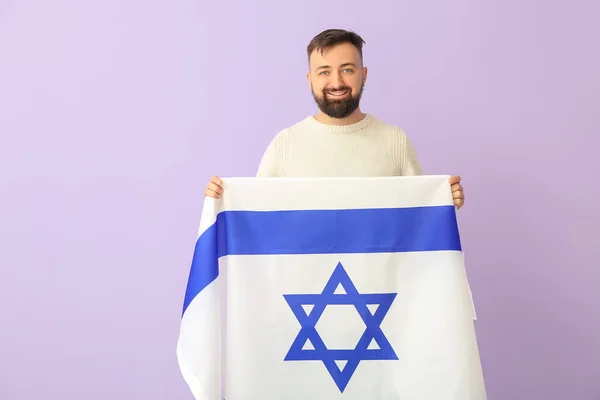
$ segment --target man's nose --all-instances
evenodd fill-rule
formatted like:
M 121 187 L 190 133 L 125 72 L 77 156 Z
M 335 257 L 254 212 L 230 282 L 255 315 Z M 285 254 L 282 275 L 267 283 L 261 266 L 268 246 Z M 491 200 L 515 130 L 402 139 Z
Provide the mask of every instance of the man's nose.
M 331 86 L 335 87 L 333 88 L 338 88 L 344 85 L 343 79 L 340 73 L 338 72 L 333 72 L 331 75 Z

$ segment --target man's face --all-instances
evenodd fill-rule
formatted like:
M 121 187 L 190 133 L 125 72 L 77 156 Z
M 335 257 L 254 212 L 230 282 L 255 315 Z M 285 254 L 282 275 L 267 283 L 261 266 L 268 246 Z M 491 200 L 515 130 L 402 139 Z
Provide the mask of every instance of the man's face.
M 313 96 L 320 110 L 325 114 L 333 118 L 344 118 L 352 114 L 359 106 L 363 86 L 366 80 L 367 69 L 363 67 L 358 50 L 352 44 L 344 43 L 328 49 L 322 52 L 315 50 L 310 57 L 310 70 L 307 76 Z

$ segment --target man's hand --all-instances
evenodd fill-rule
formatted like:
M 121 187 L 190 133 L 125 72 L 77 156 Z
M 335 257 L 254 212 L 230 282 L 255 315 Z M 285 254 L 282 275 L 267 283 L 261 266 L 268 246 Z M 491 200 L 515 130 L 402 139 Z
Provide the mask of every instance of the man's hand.
M 464 193 L 462 185 L 460 183 L 461 179 L 460 176 L 452 176 L 449 181 L 451 187 L 453 198 L 454 204 L 459 210 L 464 204 Z
M 223 192 L 222 184 L 222 180 L 218 177 L 217 176 L 213 176 L 207 187 L 204 192 L 205 196 L 211 197 L 216 199 L 220 198 L 220 196 Z

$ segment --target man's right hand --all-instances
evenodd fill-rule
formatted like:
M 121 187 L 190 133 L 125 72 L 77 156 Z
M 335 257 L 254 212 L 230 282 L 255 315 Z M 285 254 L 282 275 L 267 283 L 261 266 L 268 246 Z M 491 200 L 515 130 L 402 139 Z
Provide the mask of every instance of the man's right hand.
M 223 192 L 222 184 L 222 180 L 218 177 L 216 176 L 212 176 L 211 180 L 205 190 L 205 196 L 211 197 L 216 199 L 220 198 L 220 197 Z

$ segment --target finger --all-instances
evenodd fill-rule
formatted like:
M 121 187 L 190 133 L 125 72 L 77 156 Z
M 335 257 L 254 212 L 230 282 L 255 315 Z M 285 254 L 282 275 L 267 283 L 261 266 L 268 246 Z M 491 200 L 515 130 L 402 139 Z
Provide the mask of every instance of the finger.
M 451 185 L 454 184 L 459 183 L 461 180 L 460 176 L 456 175 L 457 176 L 451 176 L 449 180 L 449 182 Z
M 216 184 L 211 182 L 208 186 L 207 189 L 209 189 L 219 194 L 222 194 L 223 192 L 223 188 L 220 186 Z
M 456 192 L 454 193 L 453 194 L 453 201 L 456 206 L 460 208 L 463 204 L 464 206 L 464 193 L 462 192 Z
M 209 187 L 208 187 L 204 190 L 204 194 L 207 196 L 213 197 L 217 196 L 221 196 L 221 194 L 217 191 Z
M 222 180 L 217 176 L 212 176 L 211 178 L 211 182 L 216 184 L 220 186 L 222 184 Z
M 217 199 L 220 198 L 220 194 L 208 188 L 204 191 L 205 196 Z
M 452 192 L 461 191 L 463 191 L 463 189 L 462 185 L 461 185 L 457 183 L 458 184 L 455 184 L 451 186 Z
M 220 195 L 209 189 L 205 189 L 204 193 L 206 197 L 208 197 L 217 199 L 221 196 Z

